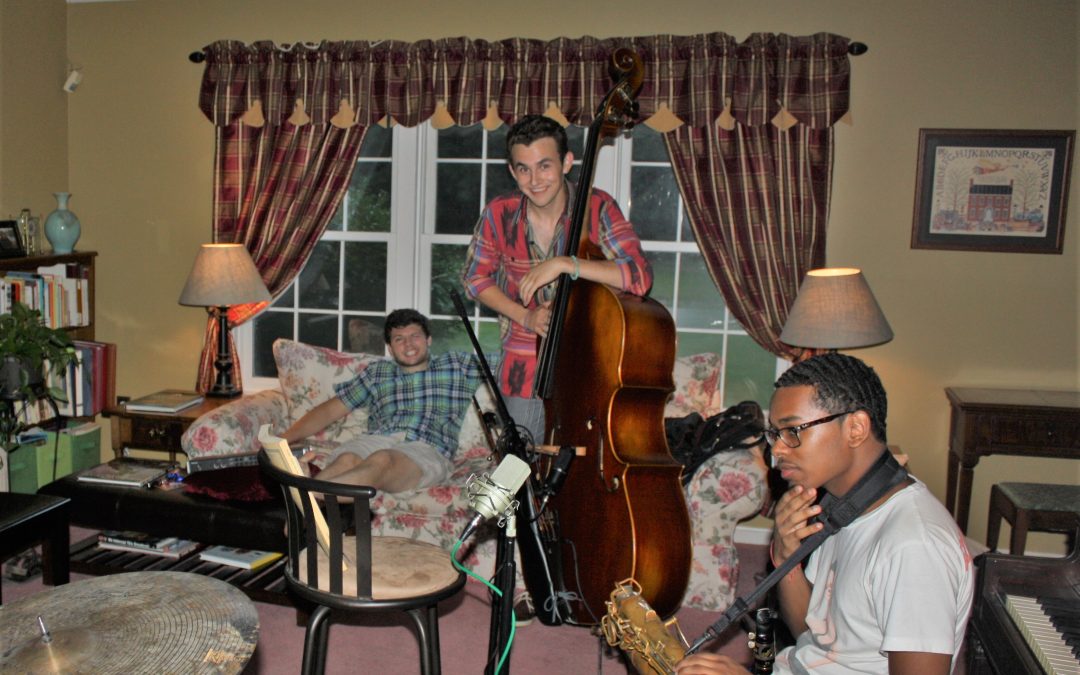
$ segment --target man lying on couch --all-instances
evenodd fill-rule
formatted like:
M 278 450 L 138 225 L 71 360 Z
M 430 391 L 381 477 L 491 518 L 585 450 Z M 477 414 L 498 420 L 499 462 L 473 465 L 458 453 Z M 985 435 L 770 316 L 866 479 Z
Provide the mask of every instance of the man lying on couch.
M 291 445 L 300 442 L 360 407 L 368 407 L 368 433 L 335 448 L 319 475 L 320 479 L 350 484 L 370 486 L 387 492 L 400 492 L 429 487 L 446 481 L 451 471 L 451 460 L 456 449 L 463 415 L 482 379 L 481 367 L 475 356 L 460 351 L 431 356 L 429 350 L 432 340 L 427 318 L 414 309 L 400 309 L 389 313 L 383 334 L 393 360 L 376 360 L 353 379 L 334 386 L 336 396 L 318 405 L 290 426 L 282 435 Z

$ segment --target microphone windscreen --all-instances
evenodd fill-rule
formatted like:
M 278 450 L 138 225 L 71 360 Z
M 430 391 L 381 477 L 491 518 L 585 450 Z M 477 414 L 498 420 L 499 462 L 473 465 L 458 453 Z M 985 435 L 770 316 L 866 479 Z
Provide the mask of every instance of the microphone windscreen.
M 528 464 L 516 456 L 507 454 L 491 476 L 492 482 L 506 489 L 512 494 L 516 494 L 529 476 L 530 468 Z

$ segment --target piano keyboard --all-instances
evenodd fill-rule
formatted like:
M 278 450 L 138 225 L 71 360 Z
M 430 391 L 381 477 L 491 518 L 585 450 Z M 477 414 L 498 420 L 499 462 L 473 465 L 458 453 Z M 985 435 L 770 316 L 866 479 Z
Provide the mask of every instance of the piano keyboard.
M 1080 609 L 1075 601 L 1062 600 L 1059 606 L 1055 598 L 1039 599 L 1009 594 L 1005 596 L 1007 611 L 1044 670 L 1049 675 L 1080 675 L 1080 635 L 1077 623 L 1080 619 Z

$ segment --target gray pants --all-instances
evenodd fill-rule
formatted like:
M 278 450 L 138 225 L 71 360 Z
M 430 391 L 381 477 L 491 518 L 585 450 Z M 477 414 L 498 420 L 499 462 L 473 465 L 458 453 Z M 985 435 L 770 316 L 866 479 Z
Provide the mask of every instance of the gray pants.
M 536 398 L 505 397 L 505 402 L 510 415 L 518 426 L 524 428 L 531 435 L 531 439 L 536 446 L 544 443 L 545 415 L 543 400 Z

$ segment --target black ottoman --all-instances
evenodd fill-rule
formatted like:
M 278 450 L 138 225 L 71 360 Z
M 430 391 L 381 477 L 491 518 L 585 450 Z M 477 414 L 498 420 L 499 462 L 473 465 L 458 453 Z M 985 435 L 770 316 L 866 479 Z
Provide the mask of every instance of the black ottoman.
M 71 524 L 94 529 L 133 530 L 157 536 L 175 536 L 205 543 L 271 551 L 287 552 L 287 540 L 284 532 L 286 517 L 279 490 L 272 491 L 270 500 L 253 502 L 218 499 L 199 494 L 190 494 L 181 489 L 173 490 L 149 489 L 106 485 L 79 481 L 74 474 L 40 487 L 38 493 L 69 498 Z M 238 472 L 247 478 L 258 479 L 257 466 L 219 470 Z
M 38 542 L 43 543 L 43 583 L 50 585 L 66 584 L 69 580 L 69 570 L 67 552 L 69 541 L 68 523 L 69 505 L 68 500 L 47 496 L 2 492 L 0 496 L 0 562 Z

